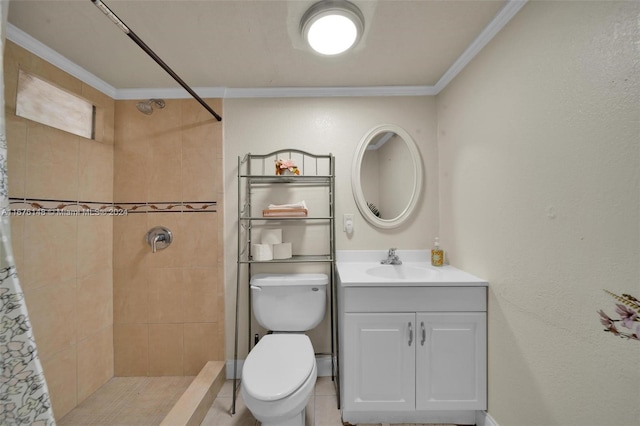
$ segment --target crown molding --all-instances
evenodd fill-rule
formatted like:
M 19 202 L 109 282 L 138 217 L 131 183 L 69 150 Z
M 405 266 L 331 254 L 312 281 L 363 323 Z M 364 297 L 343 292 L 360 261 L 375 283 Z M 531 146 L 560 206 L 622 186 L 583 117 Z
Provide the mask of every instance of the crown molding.
M 56 51 L 52 49 L 10 23 L 8 23 L 6 30 L 6 38 L 16 44 L 80 80 L 114 99 L 116 94 L 116 89 L 98 77 L 68 59 Z
M 153 98 L 172 99 L 180 99 L 191 98 L 191 96 L 184 88 L 144 88 L 122 89 L 116 89 L 115 100 L 129 100 Z M 225 93 L 226 88 L 199 87 L 201 88 L 194 87 L 193 89 L 201 98 L 223 98 Z
M 213 87 L 194 87 L 193 89 L 201 98 L 289 98 L 312 97 L 356 97 L 379 96 L 427 96 L 436 94 L 433 86 L 376 86 L 374 87 L 286 87 L 264 88 L 235 88 Z M 143 89 L 117 89 L 115 99 L 121 100 L 128 99 L 163 98 L 168 99 L 178 99 L 191 97 L 187 91 L 181 88 L 147 88 Z
M 434 87 L 437 94 L 447 86 L 466 66 L 489 42 L 517 13 L 529 0 L 509 0 L 506 5 L 502 8 L 494 18 L 467 48 L 462 54 L 443 75 Z
M 271 88 L 227 88 L 225 94 L 225 98 L 266 98 L 289 97 L 353 97 L 376 96 L 421 96 L 436 95 L 433 86 L 370 86 L 368 87 L 293 87 Z
M 507 0 L 509 1 L 444 74 L 434 86 L 381 86 L 359 87 L 294 87 L 248 88 L 203 87 L 193 88 L 202 98 L 269 98 L 330 97 L 413 96 L 435 96 L 448 85 L 464 68 L 516 14 L 529 0 Z M 149 88 L 117 89 L 8 22 L 6 34 L 6 38 L 34 54 L 114 99 L 121 100 L 154 98 L 181 99 L 191 97 L 187 91 L 181 88 Z

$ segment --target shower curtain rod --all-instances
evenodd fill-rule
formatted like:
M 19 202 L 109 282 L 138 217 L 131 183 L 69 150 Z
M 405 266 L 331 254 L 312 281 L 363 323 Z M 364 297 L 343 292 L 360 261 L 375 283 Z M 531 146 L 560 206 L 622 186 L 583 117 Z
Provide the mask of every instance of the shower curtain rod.
M 121 20 L 100 0 L 90 0 L 107 16 L 126 34 L 141 48 L 188 92 L 195 99 L 217 119 L 217 121 L 221 121 L 221 117 L 199 96 L 149 47 Z

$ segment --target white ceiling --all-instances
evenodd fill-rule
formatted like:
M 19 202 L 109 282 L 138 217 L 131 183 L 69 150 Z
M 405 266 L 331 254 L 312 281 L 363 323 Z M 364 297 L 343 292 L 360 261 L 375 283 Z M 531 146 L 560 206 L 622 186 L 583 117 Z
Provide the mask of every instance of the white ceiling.
M 520 1 L 494 0 L 352 0 L 362 11 L 365 18 L 365 35 L 355 50 L 336 57 L 322 57 L 311 52 L 303 44 L 298 31 L 301 15 L 317 0 L 171 0 L 102 0 L 116 15 L 190 86 L 197 88 L 235 89 L 249 91 L 295 89 L 347 91 L 365 88 L 395 88 L 417 94 L 436 94 L 508 21 L 524 3 Z M 172 89 L 180 86 L 89 0 L 11 0 L 9 7 L 9 30 L 6 37 L 32 50 L 53 50 L 125 97 L 125 92 L 148 89 Z

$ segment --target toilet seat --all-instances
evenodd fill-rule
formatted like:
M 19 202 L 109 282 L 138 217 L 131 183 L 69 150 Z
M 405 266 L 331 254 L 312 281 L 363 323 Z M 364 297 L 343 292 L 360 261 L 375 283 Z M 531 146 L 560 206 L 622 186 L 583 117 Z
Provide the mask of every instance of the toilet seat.
M 301 334 L 271 334 L 263 337 L 259 342 L 250 352 L 243 366 L 242 383 L 244 389 L 251 397 L 263 401 L 275 401 L 285 398 L 293 393 L 304 384 L 314 369 L 315 361 L 314 349 L 308 336 Z

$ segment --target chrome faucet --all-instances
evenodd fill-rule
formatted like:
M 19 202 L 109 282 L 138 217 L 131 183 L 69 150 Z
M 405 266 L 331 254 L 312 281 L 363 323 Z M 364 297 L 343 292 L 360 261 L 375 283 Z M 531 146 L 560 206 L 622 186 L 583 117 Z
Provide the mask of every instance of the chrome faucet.
M 397 248 L 390 248 L 388 252 L 388 257 L 385 259 L 381 260 L 381 264 L 397 265 L 401 265 L 403 263 L 402 262 L 399 257 L 396 253 Z

